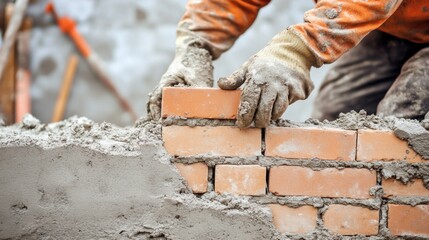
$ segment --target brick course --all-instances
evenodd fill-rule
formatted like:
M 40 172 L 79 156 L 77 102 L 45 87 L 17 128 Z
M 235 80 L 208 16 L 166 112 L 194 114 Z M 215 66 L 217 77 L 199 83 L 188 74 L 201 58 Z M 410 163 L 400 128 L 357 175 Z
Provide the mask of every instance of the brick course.
M 429 237 L 429 205 L 418 205 L 414 207 L 412 206 L 402 205 L 388 204 L 388 228 L 393 235 L 406 236 L 414 236 Z
M 308 159 L 317 158 L 325 160 L 338 160 L 351 161 L 355 160 L 356 146 L 356 132 L 352 131 L 333 129 L 303 128 L 269 127 L 266 131 L 266 156 L 281 157 L 295 159 Z
M 387 161 L 400 160 L 412 163 L 417 162 L 423 162 L 423 160 L 413 149 L 409 147 L 407 142 L 400 139 L 395 136 L 393 132 L 389 131 L 363 130 L 358 130 L 357 153 L 357 161 Z
M 174 156 L 191 156 L 198 155 L 221 156 L 239 156 L 244 157 L 261 155 L 261 129 L 240 129 L 236 127 L 223 126 L 211 127 L 199 127 L 177 126 L 163 127 L 162 133 L 165 147 L 168 153 Z
M 163 89 L 162 113 L 162 117 L 176 116 L 190 118 L 224 119 L 235 119 L 238 109 L 241 91 L 238 90 L 234 91 L 227 91 L 211 88 L 190 88 L 168 87 Z
M 330 205 L 327 210 L 323 217 L 325 227 L 330 231 L 337 234 L 346 235 L 354 235 L 358 234 L 365 235 L 377 235 L 378 231 L 379 215 L 379 211 L 375 210 L 371 210 L 366 208 L 354 206 L 340 205 Z
M 276 204 L 270 204 L 271 209 L 273 217 L 273 223 L 280 233 L 296 234 L 295 233 L 303 234 L 311 232 L 316 228 L 317 214 L 317 209 L 311 206 L 304 206 L 296 208 L 292 208 L 287 206 Z
M 207 165 L 203 163 L 185 164 L 179 163 L 175 163 L 176 167 L 178 168 L 179 172 L 186 181 L 188 185 L 191 189 L 193 193 L 204 193 L 207 191 L 208 183 L 208 167 Z
M 429 189 L 428 189 L 424 186 L 423 181 L 422 179 L 416 179 L 411 182 L 404 184 L 400 181 L 393 179 L 386 179 L 388 180 L 383 180 L 382 184 L 385 198 L 386 197 L 399 196 L 420 196 L 425 197 L 423 196 L 429 197 Z
M 277 166 L 271 168 L 269 179 L 269 191 L 276 195 L 316 196 L 323 197 L 333 197 L 372 198 L 369 194 L 370 188 L 376 185 L 376 172 L 365 169 L 351 169 L 349 168 L 341 170 L 333 168 L 329 168 L 318 171 L 311 170 L 313 169 L 296 166 Z
M 217 165 L 215 171 L 215 191 L 220 194 L 224 194 L 227 193 L 237 195 L 251 195 L 256 196 L 261 195 L 265 195 L 266 191 L 266 168 L 256 165 Z

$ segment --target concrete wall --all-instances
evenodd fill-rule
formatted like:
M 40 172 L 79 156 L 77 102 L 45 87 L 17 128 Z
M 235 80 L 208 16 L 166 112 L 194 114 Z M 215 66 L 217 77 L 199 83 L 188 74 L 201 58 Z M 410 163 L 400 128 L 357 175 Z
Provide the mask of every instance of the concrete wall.
M 55 124 L 45 125 L 31 117 L 27 117 L 22 124 L 8 127 L 0 127 L 0 239 L 204 239 L 261 239 L 273 237 L 276 233 L 271 223 L 269 209 L 259 207 L 245 199 L 235 199 L 226 195 L 221 202 L 208 194 L 203 198 L 195 196 L 186 187 L 183 180 L 162 147 L 160 139 L 160 126 L 153 123 L 140 123 L 138 128 L 121 129 L 107 123 L 97 124 L 85 118 L 74 118 Z
M 139 115 L 144 116 L 146 112 L 147 93 L 154 88 L 174 56 L 175 27 L 184 11 L 186 0 L 145 1 L 135 0 L 54 0 L 61 15 L 68 15 L 77 20 L 79 29 L 102 59 L 109 73 L 121 92 L 132 104 Z M 33 101 L 33 114 L 44 122 L 49 122 L 68 56 L 76 51 L 71 42 L 61 33 L 48 16 L 44 15 L 43 10 L 46 0 L 37 0 L 30 9 L 30 14 L 35 17 L 36 22 L 32 37 L 31 66 L 33 73 L 32 97 Z M 231 50 L 215 62 L 215 78 L 228 75 L 241 65 L 247 58 L 258 51 L 279 31 L 292 24 L 302 21 L 302 14 L 313 5 L 312 1 L 291 1 L 273 0 L 271 4 L 262 10 L 256 22 L 247 33 L 240 38 Z M 75 115 L 86 116 L 98 122 L 106 121 L 121 125 L 131 125 L 130 117 L 121 109 L 116 100 L 100 83 L 90 70 L 85 62 L 81 58 L 66 113 L 66 117 Z M 315 95 L 315 90 L 309 100 L 299 102 L 290 107 L 284 117 L 288 119 L 303 121 L 309 117 L 312 106 L 312 100 Z M 326 68 L 312 70 L 312 77 L 318 87 Z

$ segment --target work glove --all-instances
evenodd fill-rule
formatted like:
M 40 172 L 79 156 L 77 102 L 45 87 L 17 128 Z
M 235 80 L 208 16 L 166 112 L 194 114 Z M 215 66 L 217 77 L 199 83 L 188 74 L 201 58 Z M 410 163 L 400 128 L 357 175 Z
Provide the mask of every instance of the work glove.
M 162 89 L 165 87 L 179 86 L 198 87 L 213 87 L 213 74 L 212 57 L 209 51 L 204 48 L 202 43 L 197 39 L 192 39 L 188 38 L 184 39 L 178 38 L 176 42 L 176 52 L 175 57 L 165 74 L 162 76 L 158 86 L 149 95 L 149 99 L 147 103 L 147 109 L 149 118 L 153 120 L 158 120 L 161 116 Z
M 269 44 L 246 62 L 236 71 L 228 77 L 219 79 L 218 84 L 219 87 L 226 90 L 233 90 L 242 87 L 241 98 L 237 116 L 237 125 L 241 128 L 247 127 L 254 121 L 255 127 L 262 128 L 268 126 L 271 120 L 279 119 L 283 114 L 289 105 L 298 100 L 306 99 L 314 87 L 310 79 L 310 70 L 311 66 L 320 66 L 321 62 L 313 55 L 303 41 L 291 30 L 285 30 L 275 36 Z

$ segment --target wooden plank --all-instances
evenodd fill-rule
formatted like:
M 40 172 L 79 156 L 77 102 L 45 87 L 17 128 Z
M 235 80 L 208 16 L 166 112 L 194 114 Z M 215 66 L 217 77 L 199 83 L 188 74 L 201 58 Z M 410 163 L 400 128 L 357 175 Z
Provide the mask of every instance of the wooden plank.
M 52 121 L 53 122 L 61 121 L 63 118 L 67 103 L 69 95 L 77 67 L 78 63 L 78 57 L 75 55 L 71 55 L 68 61 L 68 64 L 63 78 L 63 82 L 61 87 L 59 93 L 55 106 Z
M 15 43 L 12 43 L 11 50 L 7 59 L 3 76 L 0 79 L 0 113 L 6 124 L 10 124 L 14 123 L 14 104 L 15 82 Z M 10 2 L 6 7 L 6 24 L 9 23 L 12 16 L 14 5 Z
M 22 28 L 21 26 L 22 31 L 18 35 L 17 41 L 18 47 L 17 60 L 18 64 L 16 76 L 16 83 L 15 106 L 15 122 L 19 122 L 23 120 L 24 115 L 31 112 L 31 97 L 30 90 L 31 84 L 30 59 L 30 43 L 32 22 L 30 18 L 26 18 L 23 23 Z
M 29 0 L 17 0 L 15 5 L 7 5 L 6 10 L 6 20 L 7 28 L 5 34 L 4 40 L 0 48 L 0 76 L 4 76 L 5 68 L 7 66 L 8 58 L 9 54 L 14 51 L 13 49 L 17 34 L 22 24 L 25 15 L 25 11 L 28 5 Z M 7 7 L 12 6 L 14 7 Z M 1 78 L 0 81 L 1 83 Z

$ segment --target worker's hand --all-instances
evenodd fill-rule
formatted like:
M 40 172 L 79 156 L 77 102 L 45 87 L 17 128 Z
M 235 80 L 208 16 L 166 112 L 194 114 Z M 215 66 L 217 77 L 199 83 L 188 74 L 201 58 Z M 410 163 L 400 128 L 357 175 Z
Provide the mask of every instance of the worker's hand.
M 241 128 L 248 127 L 254 121 L 255 127 L 262 128 L 268 126 L 271 120 L 276 120 L 282 116 L 289 104 L 299 100 L 307 98 L 313 88 L 309 73 L 311 66 L 316 64 L 316 59 L 299 37 L 289 30 L 285 30 L 277 35 L 267 46 L 251 58 L 229 77 L 219 79 L 218 84 L 220 88 L 228 90 L 238 89 L 242 85 L 241 99 L 237 116 L 237 125 Z
M 185 47 L 178 47 L 176 50 L 176 56 L 166 72 L 162 77 L 159 84 L 153 92 L 149 94 L 149 98 L 147 105 L 148 116 L 153 120 L 158 120 L 161 116 L 161 110 L 162 90 L 164 87 L 179 86 L 206 87 L 213 87 L 213 75 L 212 56 L 206 49 L 196 46 L 187 46 Z

